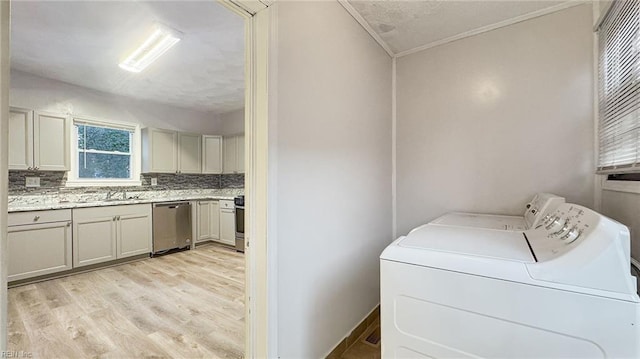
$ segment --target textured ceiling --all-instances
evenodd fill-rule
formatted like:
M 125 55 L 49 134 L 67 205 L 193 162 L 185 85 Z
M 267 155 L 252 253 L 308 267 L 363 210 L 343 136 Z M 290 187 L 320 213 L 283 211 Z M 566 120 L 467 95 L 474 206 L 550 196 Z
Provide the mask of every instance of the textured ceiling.
M 12 1 L 11 67 L 15 69 L 81 86 L 111 93 L 205 111 L 220 113 L 242 108 L 244 104 L 244 34 L 243 19 L 214 2 L 166 1 L 111 1 L 107 2 L 87 1 Z M 184 33 L 181 41 L 140 74 L 126 72 L 118 67 L 119 62 L 132 52 L 150 33 L 155 20 Z
M 468 0 L 464 1 L 442 0 L 400 1 L 367 1 L 349 0 L 349 4 L 357 11 L 390 48 L 392 52 L 396 54 L 452 37 L 457 35 L 560 4 L 567 1 L 528 1 L 514 0 L 510 1 L 490 0 Z

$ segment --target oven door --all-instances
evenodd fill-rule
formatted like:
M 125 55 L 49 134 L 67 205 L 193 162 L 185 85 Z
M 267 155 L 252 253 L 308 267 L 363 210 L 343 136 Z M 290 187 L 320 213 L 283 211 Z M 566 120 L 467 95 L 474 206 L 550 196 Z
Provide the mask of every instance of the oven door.
M 245 243 L 244 238 L 244 207 L 236 207 L 235 210 L 236 235 L 236 241 L 235 243 L 236 247 L 236 251 L 244 252 Z
M 235 221 L 236 227 L 235 232 L 236 230 L 236 235 L 240 234 L 244 234 L 244 207 L 236 207 L 235 210 Z

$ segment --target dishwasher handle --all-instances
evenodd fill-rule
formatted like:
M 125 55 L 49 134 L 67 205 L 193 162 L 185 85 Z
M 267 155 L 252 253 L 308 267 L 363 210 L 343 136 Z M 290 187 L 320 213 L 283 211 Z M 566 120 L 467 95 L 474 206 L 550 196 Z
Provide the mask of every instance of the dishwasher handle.
M 186 201 L 182 201 L 180 202 L 168 202 L 158 203 L 154 203 L 154 208 L 161 207 L 167 207 L 171 209 L 179 208 L 179 207 L 184 205 L 189 206 L 191 205 L 190 202 Z

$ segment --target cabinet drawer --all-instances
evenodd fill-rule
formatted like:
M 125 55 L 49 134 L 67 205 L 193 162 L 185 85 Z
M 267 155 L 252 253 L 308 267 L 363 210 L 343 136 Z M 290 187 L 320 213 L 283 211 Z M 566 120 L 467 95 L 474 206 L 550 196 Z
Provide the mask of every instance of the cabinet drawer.
M 73 210 L 73 216 L 74 220 L 79 219 L 81 220 L 99 217 L 114 216 L 121 216 L 139 214 L 151 215 L 151 204 L 131 204 L 129 205 L 117 205 L 97 207 L 79 208 Z
M 71 220 L 71 209 L 61 209 L 59 210 L 33 211 L 25 212 L 16 212 L 8 214 L 8 226 L 12 226 L 32 224 L 46 223 L 67 221 Z
M 55 222 L 39 224 L 16 226 L 9 227 L 7 235 L 8 267 L 8 281 L 14 281 L 72 269 L 72 247 L 70 222 Z
M 234 203 L 234 201 L 230 200 L 220 200 L 219 203 L 221 209 L 233 209 L 235 208 Z

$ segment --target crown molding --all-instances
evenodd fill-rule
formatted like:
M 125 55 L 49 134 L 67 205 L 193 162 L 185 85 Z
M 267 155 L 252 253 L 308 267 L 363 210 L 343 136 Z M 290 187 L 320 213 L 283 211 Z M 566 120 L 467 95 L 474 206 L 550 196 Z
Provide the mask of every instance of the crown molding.
M 439 40 L 404 51 L 396 53 L 394 57 L 402 57 L 431 48 L 469 37 L 477 35 L 511 25 L 532 19 L 577 6 L 590 3 L 589 1 L 568 1 L 563 3 L 522 15 L 496 23 L 465 32 L 440 40 Z
M 369 24 L 351 4 L 346 0 L 337 0 L 353 18 L 360 24 L 379 45 L 385 50 L 390 57 L 395 57 L 394 53 L 389 46 L 374 30 Z

